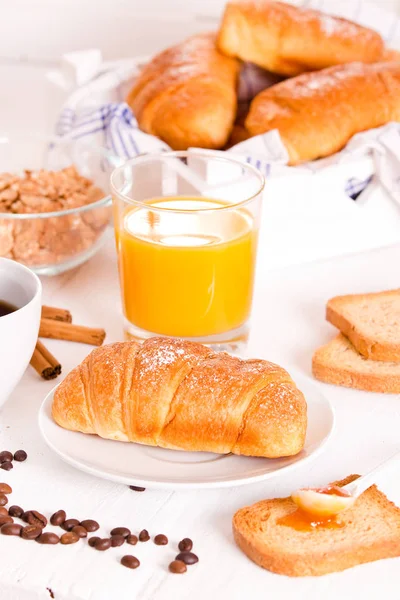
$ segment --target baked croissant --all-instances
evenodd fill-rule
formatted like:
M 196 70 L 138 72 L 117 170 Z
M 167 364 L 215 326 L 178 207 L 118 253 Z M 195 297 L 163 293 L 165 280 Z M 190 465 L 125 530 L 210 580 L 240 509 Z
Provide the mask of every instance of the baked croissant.
M 270 71 L 284 75 L 291 76 L 304 72 L 322 69 L 330 66 L 357 61 L 371 63 L 391 59 L 384 57 L 385 49 L 382 37 L 376 32 L 351 21 L 314 10 L 280 2 L 265 0 L 231 0 L 226 7 L 218 36 L 217 45 L 224 54 L 254 63 Z
M 259 93 L 253 100 L 245 122 L 246 129 L 250 136 L 254 136 L 277 129 L 289 155 L 289 164 L 293 165 L 331 155 L 344 147 L 354 134 L 381 126 L 391 121 L 400 122 L 400 61 L 370 64 L 354 63 L 332 67 L 311 73 L 305 73 L 277 84 Z
M 242 360 L 223 353 L 217 353 L 200 344 L 177 339 L 163 338 L 152 338 L 140 344 L 134 342 L 116 343 L 97 348 L 76 368 L 64 380 L 55 391 L 52 412 L 54 420 L 63 428 L 101 436 L 108 439 L 133 442 L 173 449 L 214 452 L 223 454 L 230 453 L 273 458 L 297 454 L 304 446 L 307 421 L 307 407 L 303 395 L 283 368 L 263 360 Z
M 215 48 L 215 34 L 199 34 L 163 51 L 152 59 L 144 68 L 127 97 L 126 101 L 132 109 L 142 130 L 159 137 L 175 150 L 185 150 L 189 147 L 220 148 L 224 146 L 228 138 L 235 119 L 237 106 L 236 86 L 240 66 L 238 60 L 223 55 Z

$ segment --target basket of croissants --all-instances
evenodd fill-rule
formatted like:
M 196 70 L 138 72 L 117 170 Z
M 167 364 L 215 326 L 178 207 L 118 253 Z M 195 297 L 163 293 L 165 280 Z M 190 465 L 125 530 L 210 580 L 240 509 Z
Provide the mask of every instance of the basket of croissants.
M 158 137 L 175 150 L 197 147 L 212 149 L 225 149 L 249 138 L 277 129 L 288 156 L 288 165 L 295 165 L 331 155 L 343 148 L 355 133 L 382 126 L 391 121 L 400 121 L 400 52 L 387 48 L 379 33 L 348 20 L 309 9 L 266 0 L 232 0 L 227 5 L 218 31 L 196 35 L 156 55 L 141 71 L 126 99 L 143 131 Z M 237 86 L 242 63 L 250 63 L 279 76 L 279 82 L 258 93 L 252 100 L 246 113 L 238 112 Z

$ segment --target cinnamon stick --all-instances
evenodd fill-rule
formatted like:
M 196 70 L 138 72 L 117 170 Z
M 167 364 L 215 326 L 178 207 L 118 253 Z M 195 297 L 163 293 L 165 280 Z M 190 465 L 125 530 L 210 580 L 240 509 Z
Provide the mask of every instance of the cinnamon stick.
M 50 319 L 70 323 L 72 323 L 72 316 L 69 310 L 55 307 L 46 306 L 42 306 L 42 315 L 41 313 L 42 318 Z
M 50 380 L 56 378 L 61 372 L 61 366 L 57 359 L 53 356 L 47 348 L 38 340 L 33 354 L 30 363 L 37 372 L 42 378 L 46 380 Z
M 46 318 L 42 318 L 40 324 L 39 337 L 64 340 L 85 343 L 90 345 L 101 346 L 106 336 L 104 329 L 87 327 L 50 319 Z

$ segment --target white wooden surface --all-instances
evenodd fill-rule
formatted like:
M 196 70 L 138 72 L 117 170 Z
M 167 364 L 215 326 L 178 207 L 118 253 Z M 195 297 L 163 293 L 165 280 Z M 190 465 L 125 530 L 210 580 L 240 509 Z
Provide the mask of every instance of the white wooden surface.
M 85 545 L 48 547 L 0 535 L 0 596 L 2 600 L 31 600 L 48 597 L 45 588 L 50 586 L 58 600 L 101 600 L 141 598 L 147 600 L 221 598 L 294 598 L 334 600 L 338 597 L 351 599 L 362 589 L 363 599 L 392 598 L 391 590 L 398 578 L 399 559 L 383 561 L 322 578 L 291 579 L 266 572 L 251 563 L 234 545 L 231 533 L 231 519 L 235 509 L 263 498 L 285 495 L 298 486 L 323 484 L 353 472 L 364 472 L 398 450 L 400 422 L 399 397 L 364 393 L 317 384 L 334 404 L 337 420 L 336 430 L 326 449 L 317 460 L 285 476 L 279 476 L 269 482 L 228 490 L 175 493 L 159 491 L 134 492 L 125 487 L 91 478 L 64 464 L 46 448 L 40 437 L 36 423 L 38 407 L 53 383 L 41 381 L 30 368 L 1 414 L 0 448 L 25 448 L 29 455 L 27 462 L 0 476 L 14 487 L 12 503 L 41 510 L 47 515 L 63 507 L 71 517 L 98 519 L 105 536 L 113 526 L 126 525 L 136 532 L 146 527 L 152 535 L 163 532 L 171 539 L 169 547 L 157 547 L 152 543 L 113 549 L 101 554 Z M 309 377 L 312 351 L 333 336 L 333 329 L 324 322 L 324 304 L 331 295 L 353 291 L 376 290 L 398 286 L 399 247 L 301 267 L 259 272 L 249 354 L 280 362 L 294 374 L 299 371 Z M 93 260 L 78 270 L 44 282 L 44 302 L 69 307 L 77 323 L 105 326 L 109 342 L 121 338 L 118 284 L 113 245 L 112 240 Z M 186 535 L 193 538 L 200 562 L 181 577 L 169 574 L 167 568 L 179 540 Z M 91 350 L 87 346 L 57 341 L 48 341 L 48 346 L 61 360 L 65 374 Z M 118 564 L 118 560 L 126 551 L 137 555 L 143 565 L 134 573 Z
M 30 368 L 0 415 L 0 449 L 27 449 L 29 461 L 0 476 L 15 488 L 10 502 L 41 510 L 48 515 L 63 507 L 71 517 L 99 519 L 104 536 L 113 526 L 128 525 L 136 532 L 146 527 L 152 535 L 163 532 L 171 539 L 168 547 L 157 547 L 152 543 L 113 549 L 101 554 L 84 545 L 48 547 L 0 535 L 0 600 L 34 600 L 50 598 L 47 586 L 53 590 L 56 600 L 169 600 L 215 598 L 229 599 L 336 600 L 361 596 L 367 600 L 398 597 L 399 559 L 388 560 L 317 579 L 291 579 L 271 574 L 255 566 L 235 547 L 231 533 L 231 519 L 235 509 L 263 498 L 285 495 L 298 486 L 323 484 L 353 472 L 365 472 L 398 449 L 400 422 L 399 397 L 363 393 L 317 384 L 336 407 L 337 428 L 324 453 L 315 461 L 286 476 L 279 476 L 267 483 L 229 490 L 176 493 L 157 491 L 135 493 L 124 487 L 85 476 L 60 462 L 41 441 L 36 423 L 38 407 L 53 383 L 41 381 Z M 295 375 L 297 371 L 309 376 L 312 351 L 335 333 L 324 320 L 324 304 L 334 294 L 398 287 L 399 246 L 297 267 L 273 269 L 266 226 L 264 222 L 249 354 L 280 362 Z M 99 33 L 107 35 L 106 21 L 110 12 L 110 4 L 91 1 L 31 0 L 0 0 L 1 15 L 7 14 L 8 26 L 0 38 L 0 76 L 2 83 L 0 98 L 0 131 L 49 131 L 58 107 L 57 92 L 45 81 L 45 64 L 55 62 L 58 51 L 70 50 L 71 31 L 76 32 L 79 47 L 88 47 Z M 44 281 L 44 302 L 70 308 L 76 323 L 106 327 L 108 342 L 122 338 L 119 293 L 112 238 L 106 247 L 91 261 L 77 270 Z M 155 27 L 158 7 L 165 6 L 164 0 L 147 0 L 147 25 L 141 29 L 140 38 L 132 36 L 132 52 L 144 53 L 187 31 L 184 11 L 202 3 L 181 3 L 177 17 L 172 0 L 168 26 Z M 175 555 L 177 541 L 185 536 L 192 537 L 201 562 L 181 577 L 169 574 L 166 567 Z M 49 340 L 48 347 L 61 359 L 65 374 L 83 359 L 91 347 Z M 112 4 L 119 16 L 108 23 L 114 37 L 108 41 L 109 56 L 121 54 L 116 37 L 123 18 L 116 8 L 123 5 L 124 11 L 135 12 L 139 3 L 119 1 Z M 125 570 L 117 561 L 126 551 L 137 555 L 143 565 L 136 571 Z M 127 28 L 124 24 L 124 47 L 128 50 Z M 90 19 L 97 10 L 96 26 Z

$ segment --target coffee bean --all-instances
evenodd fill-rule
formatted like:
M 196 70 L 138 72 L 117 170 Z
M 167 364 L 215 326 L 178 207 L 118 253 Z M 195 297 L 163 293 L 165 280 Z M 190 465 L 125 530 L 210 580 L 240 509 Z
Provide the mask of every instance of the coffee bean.
M 93 532 L 98 530 L 99 528 L 99 524 L 94 520 L 88 519 L 80 522 L 80 525 L 85 528 L 87 532 Z
M 121 535 L 112 535 L 110 539 L 111 541 L 111 547 L 118 547 L 124 544 L 125 542 L 125 537 L 124 537 Z
M 168 543 L 168 538 L 163 534 L 157 534 L 154 539 L 154 543 L 157 545 L 167 545 Z
M 13 455 L 11 452 L 7 451 L 4 451 L 0 452 L 0 463 L 8 462 L 13 460 Z
M 37 537 L 35 541 L 41 544 L 48 544 L 53 545 L 58 544 L 60 540 L 59 536 L 52 532 L 45 532 L 41 534 L 41 535 Z
M 11 461 L 6 461 L 1 464 L 0 463 L 0 468 L 4 470 L 9 471 L 12 469 L 13 469 L 13 465 Z
M 133 535 L 129 535 L 126 539 L 126 542 L 131 545 L 136 545 L 138 541 L 138 537 L 137 536 L 132 534 Z
M 108 538 L 104 538 L 102 539 L 98 539 L 93 545 L 94 548 L 99 551 L 104 551 L 110 548 L 111 546 L 111 540 Z
M 40 527 L 44 528 L 47 524 L 47 518 L 43 515 L 37 511 L 33 510 L 29 510 L 29 511 L 24 512 L 22 516 L 22 520 L 31 525 L 39 526 Z
M 71 518 L 66 520 L 60 525 L 62 529 L 63 529 L 66 531 L 71 531 L 73 527 L 77 526 L 81 523 L 76 519 Z
M 110 531 L 111 536 L 116 535 L 120 535 L 124 537 L 124 538 L 128 537 L 131 533 L 131 532 L 128 528 L 124 527 L 117 527 Z
M 8 503 L 8 499 L 6 495 L 0 493 L 0 506 L 4 506 Z
M 101 538 L 97 536 L 92 536 L 88 541 L 89 546 L 93 547 L 96 543 L 96 542 L 100 540 Z
M 19 536 L 22 529 L 22 526 L 18 524 L 12 523 L 7 523 L 1 526 L 1 533 L 4 535 L 15 536 Z
M 146 488 L 132 485 L 128 487 L 130 488 L 130 489 L 134 491 L 141 492 L 145 491 Z
M 80 525 L 76 525 L 78 526 L 74 526 L 71 531 L 75 534 L 80 538 L 86 538 L 87 536 L 87 530 L 83 527 Z
M 23 527 L 20 533 L 20 535 L 23 539 L 30 540 L 36 539 L 38 537 L 42 534 L 42 528 L 39 527 L 34 525 L 28 525 L 24 527 Z
M 16 505 L 12 505 L 14 506 L 9 507 L 8 514 L 12 517 L 14 517 L 21 518 L 24 512 L 22 508 Z
M 191 565 L 197 563 L 199 559 L 198 559 L 197 555 L 191 552 L 180 552 L 175 558 L 175 560 L 181 561 L 185 563 L 187 565 Z
M 7 514 L 5 515 L 0 515 L 0 526 L 7 523 L 13 523 L 14 521 L 12 517 Z
M 12 488 L 6 483 L 0 483 L 0 493 L 5 494 L 11 494 L 12 492 Z
M 178 547 L 181 552 L 185 552 L 190 551 L 192 550 L 193 544 L 192 540 L 189 538 L 184 538 L 179 542 Z
M 18 462 L 22 462 L 26 460 L 27 458 L 27 453 L 23 450 L 19 450 L 15 452 L 14 456 L 14 460 Z
M 66 512 L 63 510 L 58 510 L 52 515 L 50 519 L 50 523 L 55 526 L 60 526 L 66 519 Z
M 179 560 L 174 560 L 174 561 L 170 563 L 169 568 L 170 572 L 177 574 L 182 574 L 186 572 L 187 568 L 185 563 Z
M 144 529 L 139 534 L 139 541 L 144 542 L 148 541 L 150 538 L 148 531 Z
M 0 515 L 8 515 L 9 513 L 5 507 L 0 507 Z M 12 516 L 11 514 L 10 516 Z
M 126 555 L 121 558 L 121 564 L 126 567 L 131 569 L 135 569 L 139 567 L 140 565 L 140 561 L 134 556 L 130 555 Z
M 68 545 L 72 544 L 77 543 L 80 539 L 78 535 L 71 531 L 65 533 L 61 535 L 60 539 L 60 543 L 64 545 Z

